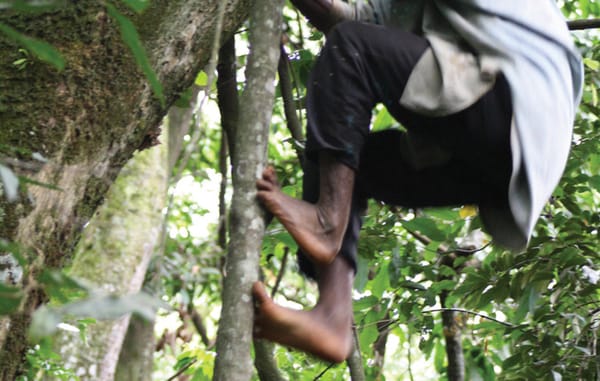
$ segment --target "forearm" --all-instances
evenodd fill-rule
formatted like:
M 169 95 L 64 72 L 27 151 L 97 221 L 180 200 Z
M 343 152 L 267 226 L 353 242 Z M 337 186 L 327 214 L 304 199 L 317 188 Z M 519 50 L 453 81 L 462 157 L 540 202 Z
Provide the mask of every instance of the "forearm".
M 354 13 L 354 8 L 350 5 L 340 0 L 291 0 L 295 7 L 303 13 L 316 28 L 325 33 L 327 33 L 336 23 L 346 20 L 351 20 L 355 18 Z

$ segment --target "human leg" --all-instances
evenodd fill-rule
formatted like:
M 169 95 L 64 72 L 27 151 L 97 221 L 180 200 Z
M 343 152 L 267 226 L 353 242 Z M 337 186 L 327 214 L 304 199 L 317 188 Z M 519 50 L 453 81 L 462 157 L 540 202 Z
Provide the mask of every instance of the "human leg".
M 261 179 L 257 181 L 258 192 L 257 197 L 270 212 L 282 223 L 298 244 L 301 249 L 310 254 L 312 261 L 321 264 L 328 264 L 334 259 L 340 249 L 343 237 L 348 221 L 354 184 L 354 170 L 337 160 L 328 152 L 322 152 L 319 156 L 320 188 L 317 203 L 312 203 L 290 197 L 283 193 L 278 185 L 274 170 L 270 167 L 265 170 Z
M 307 156 L 319 164 L 319 198 L 304 202 L 286 196 L 279 190 L 272 170 L 267 169 L 257 183 L 259 199 L 282 223 L 312 262 L 323 264 L 330 263 L 340 250 L 349 220 L 357 220 L 355 213 L 350 217 L 355 175 L 363 143 L 368 134 L 372 107 L 379 102 L 390 104 L 399 100 L 406 82 L 414 65 L 427 46 L 427 42 L 422 38 L 396 29 L 354 22 L 348 22 L 337 26 L 329 35 L 327 43 L 316 64 L 308 88 L 308 109 Z
M 343 258 L 338 256 L 329 265 L 316 265 L 319 291 L 319 299 L 315 307 L 308 311 L 299 311 L 279 306 L 268 296 L 261 282 L 256 282 L 253 287 L 253 292 L 257 308 L 255 318 L 254 331 L 255 337 L 265 339 L 302 350 L 329 361 L 340 362 L 346 359 L 352 347 L 352 299 L 351 295 L 354 276 L 354 268 Z

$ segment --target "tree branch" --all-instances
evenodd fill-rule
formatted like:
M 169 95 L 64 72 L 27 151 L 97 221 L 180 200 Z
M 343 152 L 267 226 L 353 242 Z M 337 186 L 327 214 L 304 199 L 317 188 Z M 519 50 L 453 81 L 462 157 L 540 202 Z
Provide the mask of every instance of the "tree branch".
M 293 140 L 293 144 L 299 159 L 300 164 L 303 165 L 303 149 L 301 145 L 304 139 L 302 127 L 297 114 L 297 109 L 293 94 L 289 70 L 289 60 L 283 44 L 280 47 L 280 56 L 278 65 L 279 83 L 284 106 L 284 110 L 286 118 L 288 130 L 289 130 Z
M 271 294 L 271 298 L 273 298 L 277 292 L 283 277 L 287 263 L 287 262 L 289 255 L 289 247 L 286 246 L 284 250 L 284 256 L 283 256 L 279 272 L 275 283 L 272 289 Z
M 234 142 L 235 130 L 238 122 L 239 110 L 239 102 L 237 88 L 235 44 L 233 35 L 223 46 L 219 52 L 219 62 L 217 66 L 218 77 L 217 78 L 217 92 L 218 104 L 221 116 L 221 139 L 219 155 L 219 169 L 221 176 L 221 181 L 219 195 L 219 215 L 218 236 L 217 240 L 218 244 L 222 249 L 226 249 L 227 235 L 227 209 L 225 197 L 227 187 L 228 167 L 227 159 L 234 151 Z
M 366 381 L 365 373 L 363 365 L 362 359 L 356 326 L 353 326 L 353 348 L 351 353 L 347 360 L 346 360 L 348 368 L 349 368 L 352 381 Z
M 580 30 L 587 29 L 600 28 L 600 19 L 583 19 L 579 20 L 575 20 L 569 21 L 567 23 L 569 29 L 572 30 Z
M 491 317 L 481 313 L 460 308 L 440 308 L 436 309 L 431 309 L 422 311 L 423 313 L 446 312 L 446 311 L 464 313 L 473 315 L 495 322 L 504 326 L 512 328 L 516 328 L 517 326 L 511 323 L 502 321 Z
M 250 379 L 253 371 L 250 349 L 254 316 L 254 306 L 251 293 L 252 286 L 259 278 L 259 262 L 265 225 L 264 213 L 256 199 L 256 182 L 267 160 L 267 148 L 275 89 L 273 85 L 276 75 L 282 19 L 283 0 L 255 0 L 251 10 L 249 35 L 250 49 L 245 73 L 246 84 L 240 100 L 240 122 L 236 129 L 234 141 L 232 181 L 234 190 L 230 214 L 230 237 L 225 276 L 223 283 L 222 298 L 223 302 L 217 337 L 217 356 L 215 362 L 213 381 L 246 381 Z

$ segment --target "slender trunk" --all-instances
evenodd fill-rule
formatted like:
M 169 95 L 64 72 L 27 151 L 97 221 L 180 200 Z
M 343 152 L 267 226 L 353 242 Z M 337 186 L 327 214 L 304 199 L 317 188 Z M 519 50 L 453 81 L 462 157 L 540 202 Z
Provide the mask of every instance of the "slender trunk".
M 465 377 L 465 369 L 464 356 L 462 344 L 462 336 L 461 327 L 457 324 L 456 312 L 452 311 L 442 311 L 442 323 L 446 346 L 446 352 L 448 363 L 447 372 L 449 381 L 464 381 Z M 455 268 L 454 264 L 455 254 L 447 255 L 447 254 L 442 257 L 440 264 Z M 442 291 L 439 296 L 441 308 L 450 308 L 453 306 L 447 304 L 448 291 Z M 442 276 L 441 280 L 450 278 Z
M 148 321 L 136 316 L 132 316 L 129 322 L 129 326 L 120 353 L 114 379 L 116 381 L 146 381 L 152 379 L 153 362 L 153 358 L 155 346 L 154 329 L 154 322 Z
M 137 292 L 141 289 L 150 260 L 161 239 L 163 216 L 163 210 L 166 204 L 168 175 L 167 166 L 167 145 L 161 145 L 139 153 L 126 165 L 112 187 L 107 197 L 107 201 L 99 210 L 86 228 L 77 249 L 74 260 L 69 272 L 71 276 L 96 285 L 106 292 L 120 295 Z M 74 370 L 82 379 L 91 380 L 108 381 L 113 379 L 121 348 L 130 320 L 129 316 L 113 321 L 98 322 L 86 328 L 87 343 L 81 341 L 78 335 L 66 332 L 55 340 L 57 350 L 66 362 L 66 366 Z
M 353 340 L 354 344 L 352 351 L 349 357 L 346 361 L 349 369 L 352 381 L 366 381 L 366 377 L 363 364 L 358 338 L 356 330 L 354 330 Z
M 222 296 L 223 303 L 217 341 L 217 356 L 215 366 L 214 381 L 248 381 L 252 374 L 252 363 L 250 355 L 250 345 L 252 341 L 253 307 L 251 292 L 252 284 L 258 280 L 259 257 L 264 231 L 264 216 L 255 198 L 255 182 L 260 175 L 265 164 L 269 130 L 274 94 L 274 83 L 279 53 L 279 45 L 283 0 L 256 0 L 251 11 L 250 26 L 250 51 L 246 72 L 247 84 L 241 98 L 241 119 L 235 135 L 235 148 L 233 154 L 233 183 L 234 191 L 231 210 L 230 241 Z

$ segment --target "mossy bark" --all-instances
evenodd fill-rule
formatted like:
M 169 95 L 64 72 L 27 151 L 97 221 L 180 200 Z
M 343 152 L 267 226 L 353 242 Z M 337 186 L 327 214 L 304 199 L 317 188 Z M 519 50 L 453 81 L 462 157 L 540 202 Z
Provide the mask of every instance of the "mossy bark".
M 0 21 L 29 36 L 44 40 L 57 48 L 66 60 L 66 70 L 59 71 L 29 55 L 26 67 L 20 71 L 12 62 L 23 57 L 20 46 L 0 35 L 0 145 L 38 152 L 50 160 L 38 170 L 18 172 L 36 181 L 55 185 L 60 191 L 31 185 L 18 202 L 8 203 L 4 198 L 0 199 L 0 207 L 3 211 L 3 222 L 0 226 L 0 238 L 19 243 L 30 261 L 28 277 L 13 282 L 25 290 L 25 299 L 19 311 L 0 322 L 0 380 L 12 380 L 18 374 L 27 345 L 25 335 L 33 310 L 46 300 L 44 294 L 36 285 L 34 278 L 42 267 L 61 267 L 71 255 L 82 229 L 103 199 L 106 192 L 123 166 L 137 149 L 153 143 L 159 134 L 159 124 L 166 111 L 156 99 L 121 38 L 117 25 L 108 15 L 101 2 L 72 0 L 57 9 L 36 13 L 18 14 L 3 10 Z M 167 108 L 192 83 L 196 74 L 207 60 L 214 32 L 215 13 L 220 0 L 189 0 L 157 1 L 143 15 L 134 18 L 151 62 L 164 88 Z M 251 0 L 233 0 L 228 3 L 224 29 L 227 36 L 237 29 L 246 16 Z
M 85 229 L 76 250 L 73 262 L 69 270 L 71 276 L 95 285 L 104 292 L 120 295 L 138 292 L 142 286 L 148 265 L 156 247 L 161 243 L 163 216 L 163 211 L 167 203 L 168 167 L 167 145 L 160 145 L 138 153 L 128 162 L 119 175 L 107 195 L 106 202 L 101 206 Z M 88 326 L 85 333 L 87 344 L 81 340 L 78 333 L 64 332 L 55 339 L 56 351 L 62 356 L 66 367 L 72 369 L 83 380 L 113 381 L 119 354 L 130 320 L 128 316 L 114 321 L 102 321 Z

